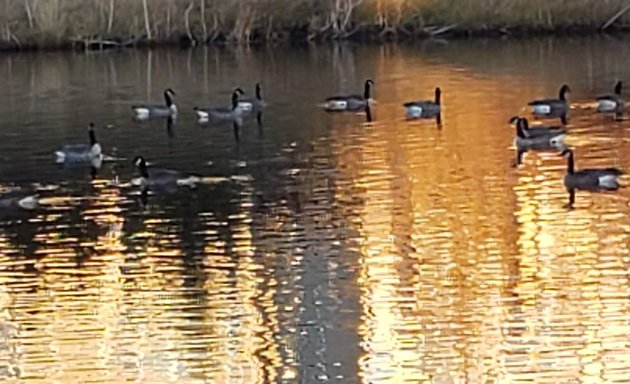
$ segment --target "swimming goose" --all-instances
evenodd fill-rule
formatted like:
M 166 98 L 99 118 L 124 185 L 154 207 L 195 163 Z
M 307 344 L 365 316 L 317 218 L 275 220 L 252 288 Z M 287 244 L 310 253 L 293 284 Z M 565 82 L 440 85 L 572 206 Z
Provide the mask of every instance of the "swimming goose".
M 555 126 L 540 126 L 530 127 L 527 118 L 515 116 L 509 120 L 509 124 L 521 124 L 524 135 L 527 138 L 543 136 L 551 136 L 563 134 L 567 134 L 565 130 L 559 127 Z
M 515 145 L 519 150 L 526 149 L 541 149 L 564 148 L 564 139 L 567 134 L 563 131 L 550 131 L 546 133 L 540 132 L 535 136 L 528 136 L 525 129 L 525 119 L 519 118 L 515 125 L 516 127 L 517 136 L 515 139 Z
M 245 93 L 239 88 L 237 88 L 232 92 L 231 103 L 231 108 L 222 107 L 203 109 L 196 107 L 192 108 L 197 114 L 197 115 L 200 120 L 207 120 L 211 117 L 218 120 L 233 120 L 241 117 L 244 111 L 244 110 L 239 107 L 239 96 Z
M 363 96 L 359 95 L 343 95 L 330 97 L 325 100 L 324 106 L 327 111 L 353 111 L 362 110 L 367 106 L 371 105 L 373 101 L 371 97 L 371 87 L 375 84 L 371 79 L 367 79 L 364 84 L 364 92 Z
M 409 118 L 434 117 L 440 113 L 441 109 L 441 90 L 438 86 L 435 89 L 435 97 L 434 101 L 427 100 L 421 101 L 416 101 L 408 102 L 403 105 L 406 111 L 406 117 Z
M 241 100 L 239 100 L 238 105 L 241 110 L 246 111 L 250 111 L 254 109 L 264 108 L 265 104 L 262 98 L 261 91 L 261 87 L 260 83 L 256 83 L 255 88 L 255 98 L 248 98 Z
M 152 105 L 135 105 L 131 108 L 134 109 L 137 119 L 147 119 L 151 117 L 174 117 L 178 114 L 178 109 L 176 105 L 172 99 L 175 95 L 175 93 L 172 89 L 168 88 L 164 92 L 165 105 L 160 105 L 156 104 Z
M 604 191 L 612 191 L 616 190 L 620 187 L 618 179 L 623 173 L 623 171 L 614 167 L 595 169 L 582 169 L 575 172 L 574 165 L 574 158 L 573 151 L 569 149 L 565 149 L 560 156 L 567 156 L 567 171 L 563 179 L 564 184 L 569 193 L 569 203 L 564 207 L 572 208 L 575 201 L 575 190 L 585 190 L 593 192 Z
M 88 144 L 67 145 L 55 152 L 57 163 L 81 163 L 90 162 L 99 166 L 103 158 L 103 156 L 100 144 L 97 142 L 94 130 L 94 124 L 90 122 L 88 130 L 90 143 Z
M 39 196 L 35 194 L 26 194 L 22 192 L 8 192 L 0 195 L 0 210 L 13 210 L 17 209 L 30 211 L 35 209 L 39 207 Z
M 595 191 L 598 190 L 615 190 L 619 188 L 618 177 L 624 173 L 621 170 L 616 168 L 582 169 L 577 172 L 574 168 L 574 157 L 572 149 L 565 149 L 561 154 L 561 156 L 567 156 L 567 172 L 564 177 L 564 184 L 569 189 L 578 189 Z
M 157 168 L 149 168 L 144 158 L 139 156 L 134 159 L 134 163 L 140 174 L 140 185 L 145 188 L 167 189 L 179 186 L 184 186 L 195 187 L 199 181 L 199 177 L 190 175 L 186 176 L 179 172 L 174 170 Z
M 598 103 L 597 112 L 622 112 L 624 105 L 624 100 L 621 95 L 622 87 L 622 81 L 618 81 L 614 88 L 614 93 L 612 94 L 601 96 L 597 98 Z
M 571 92 L 569 86 L 565 84 L 560 88 L 559 95 L 559 99 L 542 99 L 534 100 L 528 103 L 528 105 L 533 106 L 532 110 L 533 114 L 538 115 L 545 116 L 552 115 L 556 115 L 564 113 L 568 110 L 568 103 L 566 97 L 566 93 Z

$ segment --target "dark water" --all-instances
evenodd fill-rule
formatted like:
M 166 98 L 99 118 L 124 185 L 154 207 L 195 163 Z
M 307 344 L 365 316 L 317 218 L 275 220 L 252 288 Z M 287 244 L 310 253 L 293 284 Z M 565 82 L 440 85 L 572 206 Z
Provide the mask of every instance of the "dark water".
M 6 210 L 0 220 L 0 378 L 7 383 L 79 382 L 84 383 L 320 383 L 619 383 L 630 378 L 629 210 L 627 189 L 605 194 L 579 192 L 573 211 L 566 208 L 568 196 L 562 184 L 566 161 L 555 152 L 527 153 L 521 166 L 514 167 L 513 129 L 506 122 L 534 97 L 556 95 L 561 82 L 572 86 L 567 143 L 575 151 L 578 168 L 615 166 L 630 170 L 630 122 L 595 114 L 593 97 L 611 91 L 615 80 L 630 80 L 628 39 L 599 38 L 515 41 L 469 41 L 380 46 L 292 47 L 26 54 L 0 56 L 0 77 L 4 86 L 0 106 L 0 189 L 39 193 L 43 207 L 35 211 Z M 260 122 L 248 117 L 236 132 L 231 124 L 198 125 L 191 107 L 227 103 L 235 85 L 249 92 L 259 80 L 267 103 Z M 194 190 L 183 187 L 170 194 L 151 194 L 145 203 L 130 180 L 137 176 L 131 160 L 141 154 L 151 163 L 203 176 L 204 183 Z M 53 152 L 64 144 L 87 142 L 86 125 L 93 120 L 105 152 L 112 157 L 92 178 L 89 167 L 65 168 L 54 163 Z M 360 92 L 366 77 L 376 82 L 371 123 L 364 114 L 327 114 L 316 104 L 338 91 Z M 162 120 L 138 123 L 131 118 L 132 103 L 160 100 L 165 87 L 174 88 L 181 114 L 171 128 Z M 432 120 L 405 121 L 401 102 L 430 97 L 438 84 L 444 90 L 441 126 Z

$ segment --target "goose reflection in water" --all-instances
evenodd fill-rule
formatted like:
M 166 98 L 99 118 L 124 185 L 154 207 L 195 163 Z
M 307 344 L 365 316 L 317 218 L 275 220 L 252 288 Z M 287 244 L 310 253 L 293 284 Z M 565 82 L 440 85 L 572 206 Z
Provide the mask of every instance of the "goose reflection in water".
M 25 191 L 18 189 L 0 194 L 0 218 L 9 217 L 15 214 L 19 215 L 23 213 L 36 211 L 40 206 L 39 202 L 40 198 L 36 192 Z

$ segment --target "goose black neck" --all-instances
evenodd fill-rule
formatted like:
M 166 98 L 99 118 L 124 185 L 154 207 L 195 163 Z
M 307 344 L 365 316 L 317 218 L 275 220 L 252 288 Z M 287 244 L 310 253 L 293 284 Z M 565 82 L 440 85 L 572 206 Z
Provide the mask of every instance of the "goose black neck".
M 255 91 L 255 95 L 258 100 L 262 100 L 261 91 L 261 87 L 257 83 Z
M 370 81 L 366 81 L 364 88 L 364 99 L 366 99 L 366 100 L 370 98 L 371 88 L 371 82 Z
M 529 126 L 527 118 L 521 118 L 520 117 L 519 122 L 521 125 L 524 132 L 528 130 L 529 130 Z
M 566 101 L 566 95 L 567 89 L 566 87 L 562 87 L 559 93 L 559 99 L 563 101 Z
M 435 103 L 438 105 L 440 105 L 441 101 L 441 91 L 438 87 L 435 91 Z
M 520 138 L 526 138 L 525 129 L 526 123 L 525 123 L 523 118 L 519 118 L 517 122 L 516 123 L 517 136 Z
M 622 87 L 622 82 L 620 81 L 615 85 L 614 92 L 617 95 L 621 95 Z
M 567 169 L 567 173 L 569 174 L 573 174 L 574 172 L 574 159 L 573 152 L 571 151 L 568 152 Z
M 94 146 L 97 142 L 94 130 L 90 128 L 89 132 L 90 146 Z
M 232 95 L 232 108 L 233 110 L 237 108 L 238 104 L 238 101 L 239 97 L 237 92 L 234 92 Z
M 164 94 L 165 102 L 167 106 L 167 107 L 171 107 L 173 103 L 170 95 L 168 91 L 165 91 Z
M 147 166 L 145 161 L 143 160 L 139 163 L 138 168 L 141 176 L 145 178 L 149 178 L 149 176 Z

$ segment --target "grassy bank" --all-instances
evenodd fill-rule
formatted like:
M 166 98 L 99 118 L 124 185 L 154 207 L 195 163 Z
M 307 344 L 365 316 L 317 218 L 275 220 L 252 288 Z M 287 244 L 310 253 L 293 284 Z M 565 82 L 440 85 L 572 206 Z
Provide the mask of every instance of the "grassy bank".
M 0 0 L 3 10 L 0 14 L 0 47 L 5 49 L 62 47 L 90 45 L 95 48 L 116 45 L 181 43 L 196 44 L 231 42 L 236 43 L 275 40 L 306 40 L 363 38 L 367 39 L 408 38 L 449 34 L 506 34 L 552 32 L 617 30 L 630 28 L 630 12 L 627 0 Z

